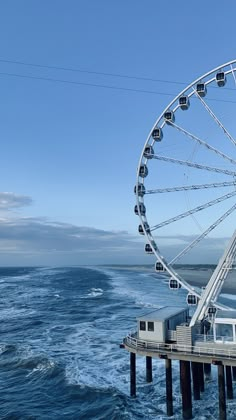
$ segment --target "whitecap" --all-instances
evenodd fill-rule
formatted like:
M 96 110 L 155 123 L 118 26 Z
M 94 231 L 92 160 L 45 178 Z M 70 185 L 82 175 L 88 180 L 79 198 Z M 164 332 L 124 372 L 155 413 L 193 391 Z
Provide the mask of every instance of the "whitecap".
M 43 361 L 38 363 L 26 376 L 27 377 L 28 377 L 36 373 L 40 373 L 44 374 L 46 373 L 55 367 L 55 362 L 51 360 L 46 360 L 48 361 Z
M 103 289 L 99 288 L 91 288 L 90 291 L 87 296 L 91 297 L 95 297 L 103 295 Z

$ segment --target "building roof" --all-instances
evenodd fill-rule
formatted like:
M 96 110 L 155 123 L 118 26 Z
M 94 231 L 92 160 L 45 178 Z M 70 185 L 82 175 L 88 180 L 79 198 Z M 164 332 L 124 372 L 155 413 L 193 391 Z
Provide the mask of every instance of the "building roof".
M 142 321 L 140 320 L 147 321 L 163 321 L 167 320 L 172 317 L 178 314 L 188 310 L 188 307 L 180 307 L 166 306 L 159 309 L 143 315 L 137 318 L 138 321 Z

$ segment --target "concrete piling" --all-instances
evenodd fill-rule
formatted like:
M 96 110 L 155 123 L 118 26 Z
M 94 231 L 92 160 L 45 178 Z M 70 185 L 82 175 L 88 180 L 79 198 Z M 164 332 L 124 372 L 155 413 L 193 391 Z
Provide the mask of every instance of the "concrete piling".
M 173 414 L 173 404 L 172 385 L 172 364 L 170 359 L 166 359 L 165 361 L 166 375 L 166 402 L 167 412 L 167 416 L 172 416 Z
M 226 366 L 226 383 L 227 395 L 227 399 L 233 399 L 233 392 L 232 375 L 232 371 L 231 366 Z
M 233 366 L 232 369 L 233 376 L 233 380 L 236 381 L 236 366 Z
M 199 373 L 198 371 L 199 376 L 200 390 L 202 392 L 204 392 L 204 387 L 205 389 L 204 382 L 204 368 L 203 363 L 198 363 L 198 367 Z
M 221 364 L 219 364 L 218 367 L 218 383 L 219 401 L 219 419 L 222 420 L 226 420 L 226 404 L 225 385 L 224 366 Z
M 146 380 L 148 383 L 152 382 L 152 357 L 148 356 L 146 356 Z
M 209 378 L 211 374 L 211 364 L 209 363 L 204 363 L 204 372 L 206 377 Z
M 136 354 L 131 352 L 130 353 L 130 396 L 132 397 L 136 397 Z
M 193 394 L 194 400 L 200 400 L 200 389 L 199 372 L 199 363 L 197 362 L 191 362 L 192 375 L 193 389 Z
M 189 361 L 181 360 L 180 361 L 180 381 L 182 397 L 182 409 L 183 419 L 187 420 L 192 418 L 192 401 L 191 384 L 190 363 Z

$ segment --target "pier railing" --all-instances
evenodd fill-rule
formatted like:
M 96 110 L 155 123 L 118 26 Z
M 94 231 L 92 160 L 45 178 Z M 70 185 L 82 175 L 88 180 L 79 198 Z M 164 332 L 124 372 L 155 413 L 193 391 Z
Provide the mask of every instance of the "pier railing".
M 137 333 L 132 333 L 124 338 L 124 344 L 128 347 L 138 350 L 142 351 L 149 350 L 153 352 L 163 353 L 173 353 L 180 352 L 187 355 L 190 354 L 197 356 L 219 357 L 223 358 L 232 359 L 236 360 L 236 346 L 229 348 L 222 348 L 218 346 L 202 346 L 198 344 L 193 346 L 185 345 L 179 345 L 176 343 L 161 343 L 149 341 L 142 340 L 137 338 Z

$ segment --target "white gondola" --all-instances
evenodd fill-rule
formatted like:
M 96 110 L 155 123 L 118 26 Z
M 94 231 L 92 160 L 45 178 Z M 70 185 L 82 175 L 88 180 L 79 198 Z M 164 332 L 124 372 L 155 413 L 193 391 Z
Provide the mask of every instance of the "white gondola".
M 189 293 L 187 296 L 186 301 L 187 299 L 187 304 L 190 305 L 195 306 L 193 305 L 197 305 L 198 301 L 198 297 L 195 294 Z
M 211 315 L 215 315 L 217 310 L 216 307 L 209 307 L 208 310 L 208 314 Z
M 149 254 L 154 254 L 153 250 L 150 244 L 149 243 L 145 245 L 145 252 Z
M 140 213 L 143 217 L 146 213 L 146 208 L 144 204 L 142 203 L 140 203 L 139 205 L 139 212 L 138 210 L 138 205 L 135 205 L 134 210 L 134 211 L 136 215 L 140 215 L 139 214 L 140 211 Z
M 216 76 L 216 81 L 218 86 L 221 87 L 225 85 L 227 80 L 224 72 L 222 71 L 221 71 L 217 73 Z
M 173 111 L 169 110 L 170 111 L 166 111 L 164 114 L 164 118 L 167 124 L 169 124 L 174 123 L 175 119 L 175 115 L 174 115 Z
M 157 127 L 158 128 L 154 128 L 152 132 L 152 138 L 156 141 L 161 141 L 163 137 L 163 134 L 162 129 Z
M 142 164 L 139 169 L 139 176 L 143 178 L 145 178 L 148 174 L 148 169 L 146 165 L 144 164 Z
M 144 222 L 142 227 L 141 223 L 138 228 L 138 232 L 142 235 L 143 235 L 146 233 L 144 232 L 149 233 L 150 233 L 150 228 L 148 224 L 149 223 Z M 144 230 L 143 228 L 144 225 Z M 145 229 L 145 232 L 144 231 Z
M 164 272 L 166 271 L 162 263 L 158 261 L 155 263 L 155 271 L 158 272 Z
M 196 86 L 196 90 L 199 96 L 201 97 L 205 97 L 207 92 L 207 87 L 206 89 L 205 83 L 198 83 Z
M 181 284 L 175 279 L 171 278 L 169 281 L 169 288 L 172 289 L 176 289 L 174 290 L 181 288 Z
M 144 152 L 144 158 L 145 156 L 148 160 L 149 159 L 153 158 L 154 152 L 154 150 L 152 146 L 146 146 Z
M 145 193 L 145 186 L 143 184 L 139 183 L 138 186 L 138 191 L 137 189 L 138 193 L 138 196 L 143 197 L 143 196 Z M 134 188 L 134 192 L 136 195 L 136 184 Z
M 179 105 L 182 110 L 187 110 L 189 108 L 190 104 L 188 96 L 183 95 L 183 97 L 182 95 L 179 99 Z

